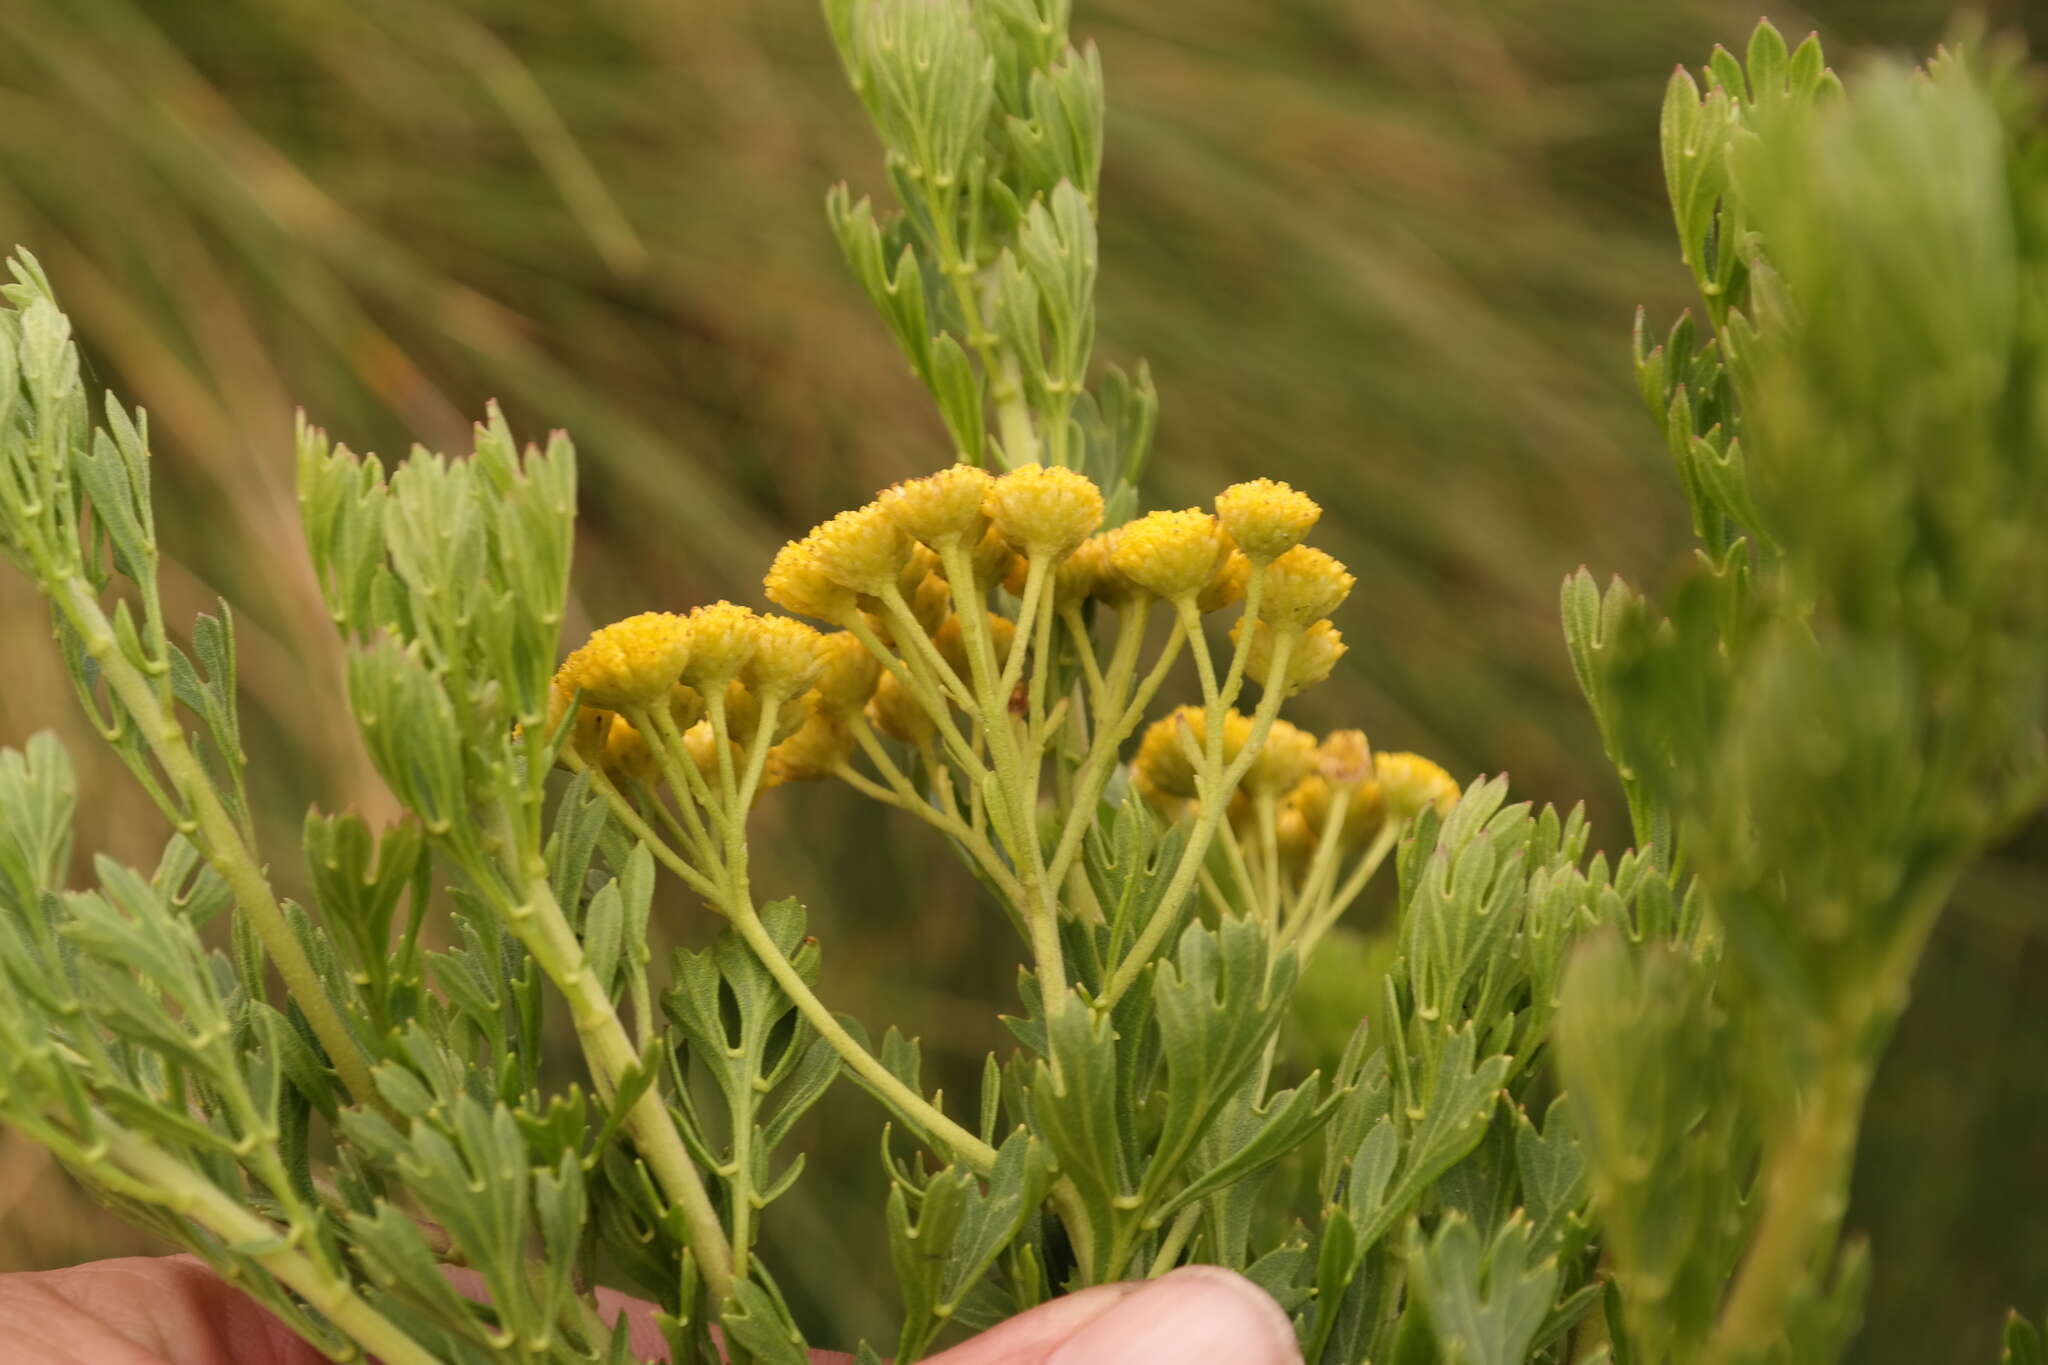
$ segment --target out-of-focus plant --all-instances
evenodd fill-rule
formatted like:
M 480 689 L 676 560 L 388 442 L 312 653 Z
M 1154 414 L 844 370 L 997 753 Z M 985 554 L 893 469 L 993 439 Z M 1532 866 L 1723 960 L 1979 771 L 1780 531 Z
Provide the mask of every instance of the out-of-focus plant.
M 1307 538 L 1321 508 L 1270 478 L 1232 485 L 1206 510 L 1137 512 L 1156 405 L 1147 379 L 1091 367 L 1103 81 L 1058 0 L 834 0 L 825 12 L 850 80 L 883 137 L 895 210 L 835 190 L 827 209 L 850 266 L 938 407 L 958 461 L 825 522 L 775 556 L 763 588 L 788 617 L 723 602 L 606 625 L 559 663 L 576 485 L 567 439 L 521 451 L 494 411 L 464 461 L 416 451 L 394 469 L 300 428 L 299 503 L 322 598 L 349 646 L 347 696 L 365 748 L 407 815 L 389 828 L 315 813 L 304 829 L 312 904 L 278 899 L 247 808 L 227 612 L 175 643 L 160 602 L 145 420 L 109 399 L 95 425 L 65 321 L 34 258 L 18 257 L 0 342 L 0 543 L 46 598 L 81 701 L 175 831 L 153 875 L 101 861 L 94 891 L 67 890 L 71 778 L 50 741 L 0 761 L 0 1112 L 129 1212 L 210 1259 L 326 1350 L 390 1360 L 628 1360 L 589 1291 L 602 1278 L 657 1298 L 672 1356 L 797 1363 L 805 1340 L 758 1245 L 761 1221 L 802 1172 L 790 1131 L 843 1069 L 893 1115 L 885 1227 L 905 1300 L 898 1361 L 1071 1288 L 1207 1261 L 1243 1270 L 1287 1307 L 1311 1361 L 1821 1360 L 1852 1323 L 1857 1261 L 1834 1252 L 1843 1178 L 1870 1066 L 1956 871 L 2038 793 L 2044 623 L 1996 588 L 2041 566 L 2029 536 L 2046 489 L 2037 421 L 2039 141 L 2016 69 L 1874 76 L 1851 105 L 1808 44 L 1791 54 L 1773 29 L 1672 88 L 1665 140 L 1682 240 L 1718 335 L 1695 356 L 1688 331 L 1638 360 L 1646 397 L 1670 431 L 1707 554 L 1664 616 L 1627 589 L 1566 585 L 1567 639 L 1629 794 L 1641 850 L 1588 857 L 1585 815 L 1508 803 L 1504 777 L 1459 786 L 1419 755 L 1374 753 L 1357 730 L 1314 737 L 1279 715 L 1345 651 L 1332 620 L 1355 579 Z M 990 1058 L 968 1117 L 926 1086 L 916 1044 L 833 1013 L 802 907 L 762 898 L 748 817 L 784 783 L 833 779 L 930 827 L 975 872 L 1024 951 L 1011 1055 Z M 1373 1014 L 1327 1075 L 1285 1076 L 1277 1041 L 1303 967 L 1389 859 L 1398 873 L 1396 936 Z M 647 930 L 664 876 L 723 925 L 708 946 L 654 963 Z M 550 1001 L 574 1026 L 580 1075 L 541 1046 Z M 1945 182 L 1887 200 L 1877 173 L 1902 158 Z M 1876 298 L 1922 327 L 1881 359 Z M 1983 276 L 1923 299 L 1950 252 Z M 486 1302 L 448 1288 L 445 1264 L 479 1271 Z M 224 949 L 200 931 L 231 906 Z

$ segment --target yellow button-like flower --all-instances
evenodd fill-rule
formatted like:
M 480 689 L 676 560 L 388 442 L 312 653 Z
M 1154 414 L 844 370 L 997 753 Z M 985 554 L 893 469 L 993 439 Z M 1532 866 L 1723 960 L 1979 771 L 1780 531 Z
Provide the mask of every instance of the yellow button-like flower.
M 1200 752 L 1206 731 L 1205 710 L 1200 707 L 1183 705 L 1147 727 L 1132 763 L 1133 780 L 1162 795 L 1177 799 L 1191 799 L 1195 796 L 1196 754 Z
M 929 476 L 900 483 L 882 493 L 877 500 L 906 535 L 938 551 L 960 543 L 977 544 L 988 523 L 982 507 L 994 477 L 982 467 L 958 464 Z
M 1195 508 L 1182 511 L 1155 511 L 1116 530 L 1110 551 L 1111 563 L 1128 580 L 1147 591 L 1175 603 L 1189 601 L 1208 587 L 1225 563 L 1230 547 L 1215 516 Z
M 760 618 L 751 609 L 723 600 L 694 608 L 689 617 L 692 634 L 692 653 L 681 679 L 702 692 L 722 687 L 741 672 L 752 659 L 757 643 Z
M 1319 773 L 1310 773 L 1288 795 L 1286 805 L 1301 819 L 1301 832 L 1312 846 L 1321 839 L 1331 818 L 1337 789 Z M 1377 783 L 1367 781 L 1351 790 L 1342 824 L 1335 833 L 1340 847 L 1347 848 L 1362 844 L 1381 827 L 1386 815 Z
M 1462 795 L 1459 786 L 1445 769 L 1433 761 L 1413 753 L 1381 753 L 1374 760 L 1375 773 L 1388 810 L 1399 818 L 1408 818 L 1433 805 L 1439 814 L 1447 814 Z
M 1284 696 L 1289 697 L 1326 680 L 1347 649 L 1340 633 L 1325 619 L 1312 624 L 1295 639 L 1288 656 L 1285 679 L 1280 680 Z M 1248 648 L 1245 675 L 1263 687 L 1270 686 L 1275 635 L 1266 621 L 1249 622 L 1253 632 Z M 1242 618 L 1232 626 L 1231 639 L 1236 643 L 1247 623 Z
M 768 753 L 765 781 L 770 785 L 801 781 L 814 781 L 828 778 L 851 757 L 854 745 L 853 736 L 843 717 L 821 709 L 811 709 L 805 716 L 802 726 L 794 733 L 774 746 Z
M 747 684 L 764 698 L 771 696 L 785 700 L 809 691 L 822 670 L 823 662 L 819 652 L 822 636 L 813 628 L 790 617 L 768 616 L 756 618 L 756 649 L 746 669 Z
M 1372 780 L 1374 776 L 1373 754 L 1363 730 L 1349 729 L 1332 732 L 1320 745 L 1316 758 L 1316 770 L 1334 786 L 1355 788 Z
M 972 677 L 963 620 L 956 614 L 949 616 L 932 639 L 941 656 L 961 679 Z M 986 612 L 986 620 L 997 669 L 1002 669 L 1006 665 L 1016 634 L 1015 624 L 1009 618 Z
M 1315 768 L 1317 755 L 1317 737 L 1282 719 L 1276 719 L 1270 727 L 1266 739 L 1245 773 L 1244 786 L 1254 794 L 1280 796 L 1292 788 Z
M 882 506 L 874 502 L 839 514 L 815 529 L 806 539 L 826 576 L 841 586 L 863 594 L 880 595 L 897 579 L 911 555 L 911 541 Z
M 1298 545 L 1321 516 L 1321 507 L 1312 499 L 1282 482 L 1262 478 L 1230 486 L 1216 497 L 1215 509 L 1229 537 L 1254 563 L 1268 563 Z
M 763 582 L 766 595 L 771 602 L 796 614 L 835 623 L 842 622 L 855 606 L 855 593 L 831 579 L 808 538 L 785 544 L 776 556 Z
M 1006 542 L 1015 549 L 1033 557 L 1063 558 L 1098 528 L 1103 516 L 1103 498 L 1093 481 L 1070 469 L 1033 465 L 1019 467 L 994 480 L 988 489 L 983 507 Z
M 875 690 L 881 670 L 881 662 L 850 632 L 840 631 L 823 635 L 817 647 L 822 670 L 814 685 L 814 693 L 821 707 L 843 716 L 852 714 L 865 706 Z
M 1356 581 L 1343 565 L 1325 552 L 1312 547 L 1296 546 L 1273 560 L 1264 575 L 1260 616 L 1280 629 L 1301 629 L 1311 622 L 1331 615 L 1348 595 Z
M 602 760 L 602 768 L 615 781 L 624 779 L 653 784 L 659 772 L 659 762 L 645 739 L 634 726 L 623 717 L 612 714 Z
M 604 627 L 566 659 L 556 677 L 568 690 L 581 689 L 588 703 L 611 709 L 647 706 L 661 700 L 693 658 L 694 630 L 688 621 L 672 613 L 648 611 Z
M 1210 582 L 1196 597 L 1196 609 L 1203 614 L 1212 613 L 1236 604 L 1245 597 L 1251 566 L 1251 560 L 1239 550 L 1232 549 Z
M 894 673 L 885 671 L 880 676 L 866 713 L 875 729 L 892 739 L 915 745 L 929 739 L 935 730 L 935 723 L 917 700 L 900 683 Z

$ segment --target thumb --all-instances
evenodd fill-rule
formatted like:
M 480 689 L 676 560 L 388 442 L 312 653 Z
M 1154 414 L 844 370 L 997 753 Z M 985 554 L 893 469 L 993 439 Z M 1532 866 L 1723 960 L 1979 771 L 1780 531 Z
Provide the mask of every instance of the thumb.
M 1157 1365 L 1161 1362 L 1218 1361 L 1238 1365 L 1299 1365 L 1302 1359 L 1290 1320 L 1270 1296 L 1239 1274 L 1217 1267 L 1191 1265 L 1149 1282 L 1099 1287 L 1051 1301 L 929 1361 L 929 1365 Z

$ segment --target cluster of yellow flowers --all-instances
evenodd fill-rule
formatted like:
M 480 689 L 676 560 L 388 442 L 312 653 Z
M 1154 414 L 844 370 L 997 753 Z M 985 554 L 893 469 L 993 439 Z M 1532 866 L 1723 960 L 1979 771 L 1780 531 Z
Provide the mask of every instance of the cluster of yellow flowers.
M 1239 837 L 1263 836 L 1262 822 L 1268 823 L 1280 856 L 1299 872 L 1327 830 L 1341 850 L 1363 846 L 1390 820 L 1405 821 L 1431 805 L 1446 814 L 1461 792 L 1445 768 L 1420 755 L 1402 752 L 1373 754 L 1362 731 L 1341 729 L 1322 739 L 1284 720 L 1275 720 L 1248 768 L 1227 812 Z M 1207 714 L 1201 706 L 1182 706 L 1147 727 L 1131 765 L 1131 786 L 1160 814 L 1171 821 L 1192 814 L 1200 797 L 1198 774 Z M 1226 763 L 1234 761 L 1253 735 L 1251 719 L 1233 709 L 1224 715 L 1223 742 Z M 1336 815 L 1336 795 L 1345 794 L 1342 816 Z
M 660 783 L 660 745 L 685 754 L 712 790 L 760 745 L 759 786 L 843 776 L 871 730 L 931 754 L 947 705 L 967 705 L 970 676 L 1001 689 L 1001 709 L 1023 693 L 1015 651 L 1040 652 L 1047 637 L 1019 639 L 1019 622 L 987 607 L 998 585 L 1025 604 L 1016 614 L 1043 631 L 1055 617 L 1079 629 L 1078 607 L 1091 600 L 1125 613 L 1164 601 L 1190 631 L 1197 617 L 1242 602 L 1248 608 L 1231 633 L 1243 676 L 1290 695 L 1327 677 L 1346 647 L 1328 618 L 1355 585 L 1340 562 L 1302 541 L 1321 515 L 1316 502 L 1284 484 L 1266 478 L 1230 486 L 1206 509 L 1157 511 L 1105 532 L 1102 491 L 1075 470 L 1029 465 L 1000 475 L 959 464 L 891 487 L 868 504 L 836 515 L 778 552 L 763 582 L 771 603 L 837 628 L 828 631 L 723 601 L 677 614 L 647 612 L 599 629 L 563 663 L 554 683 L 555 724 L 580 694 L 582 709 L 569 728 L 564 761 L 597 769 L 621 785 Z M 1269 797 L 1283 848 L 1311 848 L 1335 789 L 1353 791 L 1343 831 L 1347 841 L 1371 833 L 1389 806 L 1447 801 L 1457 791 L 1439 767 L 1408 755 L 1371 756 L 1355 731 L 1318 741 L 1284 721 L 1274 721 L 1232 807 L 1234 821 Z M 1195 800 L 1205 716 L 1185 706 L 1147 732 L 1132 768 L 1135 787 L 1168 812 Z M 1227 768 L 1254 734 L 1253 720 L 1230 710 L 1224 727 Z M 1276 642 L 1286 639 L 1284 670 L 1275 675 Z

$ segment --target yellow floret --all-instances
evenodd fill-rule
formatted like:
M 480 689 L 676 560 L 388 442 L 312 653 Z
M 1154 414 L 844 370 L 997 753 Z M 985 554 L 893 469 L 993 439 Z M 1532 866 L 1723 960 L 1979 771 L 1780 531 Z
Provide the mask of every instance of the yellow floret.
M 634 726 L 623 717 L 612 714 L 602 760 L 602 768 L 614 781 L 627 780 L 651 783 L 656 780 L 659 769 L 658 760 L 645 739 Z
M 843 716 L 859 711 L 873 694 L 881 671 L 880 661 L 850 632 L 841 631 L 823 635 L 818 646 L 821 672 L 813 687 L 820 706 Z
M 1133 779 L 1163 795 L 1179 799 L 1191 799 L 1196 795 L 1194 752 L 1199 752 L 1206 729 L 1205 711 L 1200 706 L 1182 706 L 1148 726 L 1132 763 Z M 1192 749 L 1186 736 L 1193 736 Z
M 765 781 L 769 786 L 790 782 L 823 780 L 830 777 L 852 754 L 854 740 L 843 716 L 818 708 L 808 710 L 799 729 L 773 747 L 768 754 Z
M 672 613 L 649 611 L 603 627 L 565 661 L 556 677 L 568 690 L 581 689 L 588 703 L 612 709 L 649 705 L 662 698 L 693 658 L 694 632 L 690 622 Z
M 1321 507 L 1312 499 L 1282 482 L 1263 478 L 1230 486 L 1217 496 L 1214 505 L 1225 530 L 1237 547 L 1256 563 L 1268 563 L 1297 546 L 1321 516 Z
M 1245 597 L 1252 561 L 1239 550 L 1232 549 L 1215 575 L 1196 598 L 1196 609 L 1205 615 L 1236 604 Z
M 801 695 L 814 684 L 823 666 L 819 651 L 822 637 L 814 628 L 788 617 L 768 616 L 757 618 L 755 651 L 745 673 L 749 685 L 762 696 L 783 699 Z
M 1155 511 L 1116 530 L 1110 551 L 1111 563 L 1127 579 L 1148 592 L 1177 603 L 1191 600 L 1209 586 L 1224 564 L 1230 548 L 1219 523 L 1213 515 L 1195 508 L 1182 511 Z
M 692 656 L 682 674 L 683 680 L 701 691 L 720 687 L 740 673 L 750 661 L 756 647 L 760 618 L 751 609 L 721 600 L 692 610 L 689 619 L 692 631 Z
M 991 482 L 983 507 L 1008 545 L 1030 556 L 1060 558 L 1070 553 L 1102 523 L 1103 498 L 1093 481 L 1070 469 L 1033 465 L 1020 466 Z
M 882 493 L 877 500 L 906 535 L 937 550 L 961 543 L 976 544 L 987 527 L 983 504 L 994 478 L 984 469 L 973 465 L 958 464 L 929 476 L 900 483 Z
M 1282 719 L 1276 719 L 1270 727 L 1265 740 L 1246 772 L 1244 786 L 1256 795 L 1281 795 L 1293 787 L 1316 766 L 1317 742 L 1315 736 Z
M 873 503 L 838 514 L 814 530 L 806 539 L 826 576 L 846 589 L 880 596 L 896 579 L 911 556 L 911 541 L 879 503 Z
M 915 745 L 929 738 L 935 731 L 934 722 L 917 700 L 900 683 L 894 673 L 885 671 L 880 675 L 874 694 L 867 707 L 866 716 L 878 731 L 892 739 Z
M 826 572 L 809 538 L 785 544 L 776 556 L 763 582 L 768 600 L 796 614 L 836 623 L 841 622 L 854 607 L 855 594 L 832 579 Z
M 1363 730 L 1350 729 L 1332 732 L 1322 743 L 1317 754 L 1316 766 L 1321 775 L 1335 787 L 1357 787 L 1371 780 L 1374 775 L 1373 754 Z
M 1320 774 L 1312 773 L 1302 779 L 1287 796 L 1287 808 L 1295 811 L 1301 821 L 1301 833 L 1313 844 L 1321 839 L 1331 818 L 1337 789 Z M 1340 847 L 1354 847 L 1364 842 L 1382 826 L 1385 813 L 1379 786 L 1371 780 L 1353 788 L 1346 806 L 1343 821 L 1336 834 Z
M 1330 616 L 1347 597 L 1356 580 L 1336 559 L 1314 547 L 1298 546 L 1279 556 L 1267 567 L 1263 582 L 1260 616 L 1281 629 L 1301 629 L 1316 620 Z
M 1312 624 L 1295 639 L 1288 656 L 1285 678 L 1281 680 L 1283 696 L 1289 697 L 1326 680 L 1347 649 L 1340 633 L 1326 619 Z M 1247 653 L 1245 675 L 1263 688 L 1269 685 L 1273 659 L 1274 631 L 1264 620 L 1250 622 L 1253 632 Z M 1233 644 L 1238 640 L 1247 623 L 1241 618 L 1230 631 Z
M 1381 753 L 1374 760 L 1375 773 L 1388 810 L 1399 818 L 1408 818 L 1433 805 L 1439 814 L 1448 814 L 1461 795 L 1460 787 L 1445 769 L 1431 760 L 1413 753 Z

